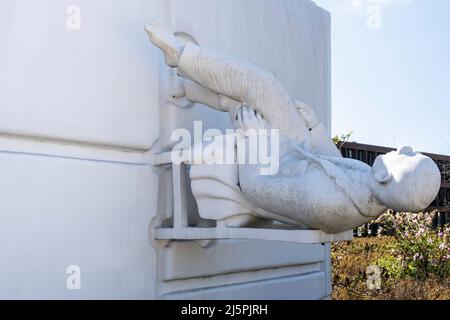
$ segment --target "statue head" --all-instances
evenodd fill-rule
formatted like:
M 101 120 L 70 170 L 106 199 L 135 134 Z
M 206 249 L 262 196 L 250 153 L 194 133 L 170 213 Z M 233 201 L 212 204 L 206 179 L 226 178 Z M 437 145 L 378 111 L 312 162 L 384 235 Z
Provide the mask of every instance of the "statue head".
M 395 151 L 377 157 L 374 163 L 369 176 L 370 187 L 375 196 L 375 198 L 385 206 L 396 211 L 411 212 L 417 212 L 426 209 L 433 201 L 436 197 L 439 191 L 441 182 L 441 175 L 439 169 L 432 159 L 420 153 L 414 152 L 411 147 L 404 147 Z

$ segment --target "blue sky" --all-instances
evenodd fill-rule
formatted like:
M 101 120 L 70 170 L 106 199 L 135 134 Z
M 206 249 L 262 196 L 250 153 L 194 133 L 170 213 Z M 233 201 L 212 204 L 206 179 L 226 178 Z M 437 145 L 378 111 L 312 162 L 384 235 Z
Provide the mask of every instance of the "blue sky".
M 333 134 L 339 134 L 354 130 L 351 141 L 395 147 L 409 145 L 420 151 L 437 153 L 450 154 L 450 0 L 315 0 L 316 3 L 330 12 L 332 16 L 332 67 L 333 109 Z

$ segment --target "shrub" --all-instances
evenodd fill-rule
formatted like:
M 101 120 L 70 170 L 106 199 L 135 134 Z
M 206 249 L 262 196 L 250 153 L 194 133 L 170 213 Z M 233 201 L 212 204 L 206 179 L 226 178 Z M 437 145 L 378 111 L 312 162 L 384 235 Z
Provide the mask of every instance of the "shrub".
M 393 235 L 395 239 L 391 247 L 392 258 L 387 258 L 377 261 L 378 266 L 390 274 L 390 276 L 399 278 L 410 277 L 422 280 L 426 279 L 429 275 L 433 275 L 442 278 L 446 277 L 450 275 L 450 247 L 449 242 L 450 228 L 447 226 L 433 228 L 433 221 L 434 213 L 396 213 L 388 212 L 375 221 L 380 225 L 379 232 L 380 237 L 387 234 Z
M 450 300 L 450 276 L 443 279 L 437 276 L 431 275 L 425 280 L 419 280 L 406 275 L 402 273 L 404 269 L 397 257 L 391 253 L 397 241 L 394 237 L 382 236 L 383 237 L 356 238 L 350 242 L 342 242 L 334 244 L 332 248 L 333 282 L 333 289 L 332 298 L 339 300 L 416 300 Z M 368 286 L 368 282 L 370 274 L 367 273 L 369 267 L 378 264 L 381 270 L 381 289 L 372 289 Z
M 378 259 L 374 264 L 381 268 L 385 273 L 387 273 L 384 277 L 385 279 L 389 277 L 394 277 L 392 278 L 398 279 L 404 277 L 405 273 L 405 270 L 400 261 L 394 257 L 389 255 L 387 255 Z

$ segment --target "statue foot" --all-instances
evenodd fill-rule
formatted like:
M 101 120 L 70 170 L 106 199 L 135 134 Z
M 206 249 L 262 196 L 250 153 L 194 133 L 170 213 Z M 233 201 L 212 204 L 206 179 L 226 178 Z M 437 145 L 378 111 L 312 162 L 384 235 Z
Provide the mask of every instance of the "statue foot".
M 159 48 L 164 52 L 166 64 L 172 67 L 177 67 L 181 56 L 185 47 L 177 40 L 173 34 L 169 29 L 166 24 L 159 20 L 155 19 L 145 26 L 146 33 L 147 32 L 152 43 Z

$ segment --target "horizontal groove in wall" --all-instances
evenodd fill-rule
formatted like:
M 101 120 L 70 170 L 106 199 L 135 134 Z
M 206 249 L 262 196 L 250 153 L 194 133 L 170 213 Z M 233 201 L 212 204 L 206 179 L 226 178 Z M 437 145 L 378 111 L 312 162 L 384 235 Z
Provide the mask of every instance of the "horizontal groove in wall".
M 247 299 L 245 300 L 259 299 L 263 300 L 268 299 L 322 299 L 327 296 L 325 282 L 325 272 L 308 272 L 310 273 L 296 274 L 278 277 L 274 276 L 272 278 L 244 281 L 240 283 L 226 284 L 215 286 L 175 291 L 165 293 L 162 297 L 165 299 L 219 299 L 217 300 L 225 299 L 229 300 L 229 296 L 235 299 Z
M 220 274 L 212 276 L 194 278 L 168 281 L 163 281 L 161 284 L 161 292 L 166 293 L 177 291 L 190 291 L 194 290 L 225 286 L 262 281 L 267 281 L 273 279 L 278 279 L 295 276 L 312 274 L 313 273 L 324 273 L 325 267 L 323 263 L 311 263 L 313 264 L 287 266 L 283 267 L 271 268 L 232 273 L 230 274 Z
M 150 164 L 152 159 L 150 150 L 133 149 L 116 146 L 111 146 L 98 144 L 82 143 L 75 141 L 69 141 L 63 140 L 5 134 L 0 134 L 0 153 L 12 153 L 28 155 L 56 157 L 82 160 L 111 162 L 129 164 Z
M 326 248 L 320 244 L 298 244 L 292 243 L 267 241 L 263 242 L 252 240 L 219 240 L 214 245 L 207 248 L 203 248 L 193 241 L 172 242 L 170 246 L 162 249 L 162 280 L 166 281 L 210 276 L 241 272 L 299 265 L 303 265 L 324 262 L 326 257 Z M 268 252 L 272 253 L 269 255 L 265 254 Z

